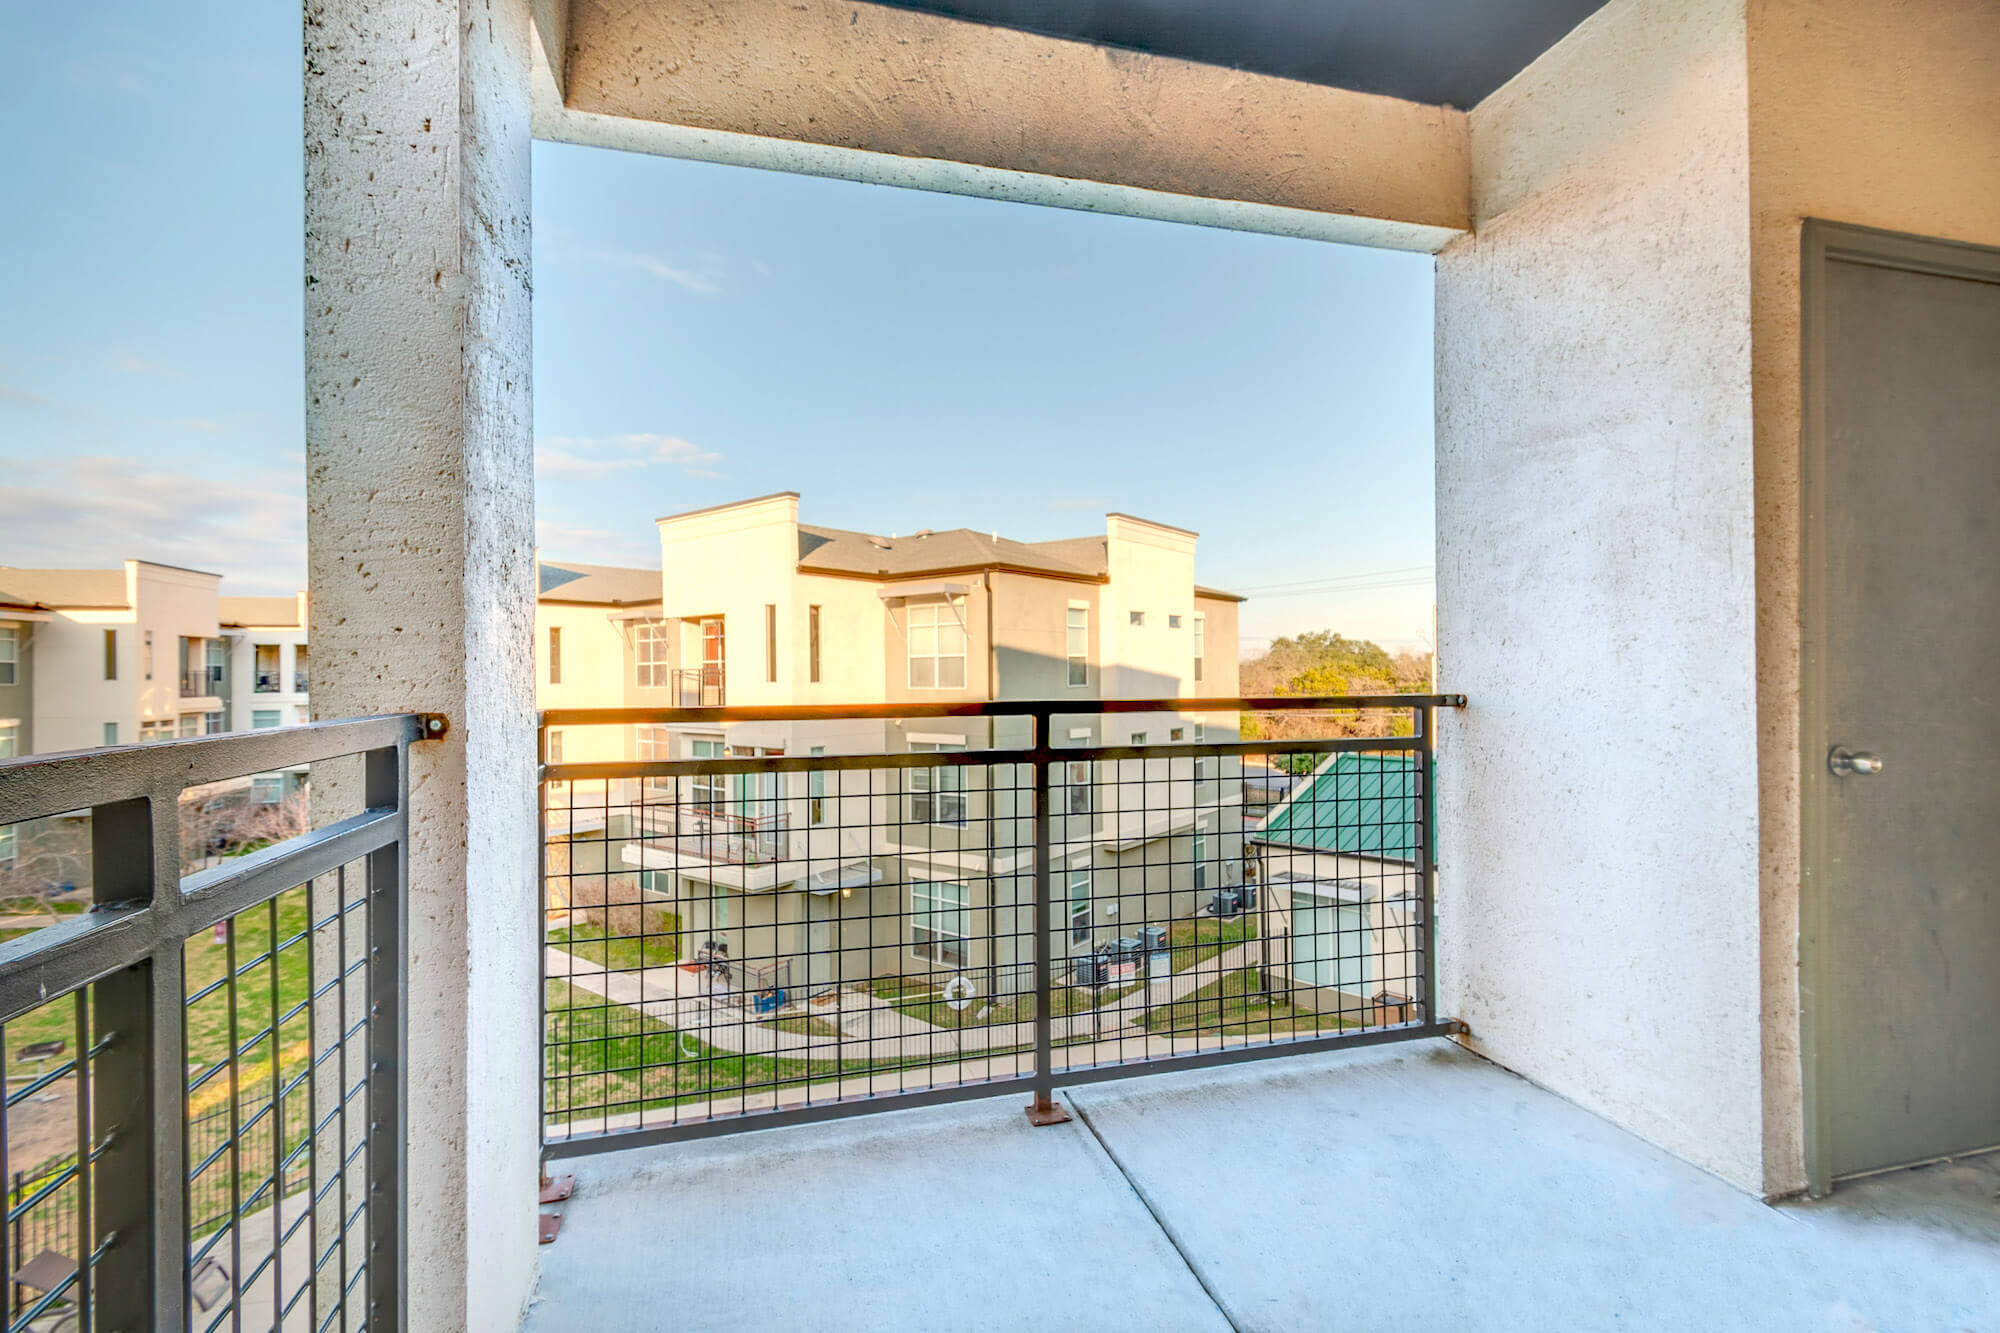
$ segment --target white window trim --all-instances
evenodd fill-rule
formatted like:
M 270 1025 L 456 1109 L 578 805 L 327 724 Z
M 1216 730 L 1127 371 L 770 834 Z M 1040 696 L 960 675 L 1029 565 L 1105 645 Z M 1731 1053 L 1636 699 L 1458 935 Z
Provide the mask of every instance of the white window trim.
M 961 691 L 969 688 L 970 642 L 964 616 L 964 594 L 948 594 L 940 599 L 915 599 L 904 602 L 906 683 L 911 690 Z M 918 629 L 917 616 L 919 612 L 928 612 L 932 622 L 926 627 L 932 636 L 933 651 L 928 654 L 916 654 L 913 646 Z M 926 685 L 915 682 L 916 664 L 925 660 L 932 664 L 933 683 Z M 943 634 L 947 628 L 956 630 L 960 643 L 958 653 L 943 653 Z M 954 660 L 960 663 L 960 684 L 944 684 L 944 663 Z M 949 626 L 946 617 L 940 612 L 949 612 Z
M 1089 656 L 1089 602 L 1070 600 L 1065 610 L 1065 653 L 1067 688 L 1088 688 L 1090 675 Z M 1070 652 L 1068 638 L 1070 629 L 1069 616 L 1070 612 L 1082 612 L 1082 623 L 1078 627 L 1082 633 L 1082 650 L 1080 654 Z M 1074 665 L 1082 662 L 1082 680 L 1075 679 Z
M 970 963 L 970 918 L 972 911 L 970 885 L 964 881 L 932 880 L 912 877 L 909 882 L 909 950 L 920 960 L 938 964 L 964 966 Z M 927 891 L 923 895 L 930 903 L 921 918 L 925 924 L 920 926 L 917 902 L 920 891 L 942 888 L 957 889 L 957 901 L 945 903 L 942 909 L 943 917 L 957 917 L 964 930 L 940 930 L 936 925 L 940 915 L 939 895 Z M 959 945 L 956 959 L 948 957 L 935 946 L 938 939 L 956 940 Z M 932 938 L 930 942 L 919 942 L 915 933 L 920 929 L 930 931 Z

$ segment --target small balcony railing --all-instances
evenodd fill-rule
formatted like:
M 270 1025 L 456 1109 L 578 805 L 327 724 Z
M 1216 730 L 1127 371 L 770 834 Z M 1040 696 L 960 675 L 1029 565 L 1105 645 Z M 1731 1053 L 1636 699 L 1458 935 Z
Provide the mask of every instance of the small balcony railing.
M 543 1134 L 546 1157 L 1019 1089 L 1039 1119 L 1061 1118 L 1055 1085 L 1456 1031 L 1435 1009 L 1432 847 L 1434 717 L 1459 695 L 1330 698 L 1134 700 L 826 707 L 547 711 L 540 721 L 572 738 L 592 727 L 685 724 L 710 732 L 747 728 L 728 757 L 544 764 Z M 869 730 L 939 749 L 832 753 Z M 1158 744 L 1069 744 L 1083 720 L 1095 735 L 1151 731 Z M 1245 820 L 1246 783 L 1260 793 L 1261 819 Z
M 255 693 L 283 693 L 284 681 L 283 674 L 278 671 L 266 671 L 260 670 L 255 673 L 253 689 Z
M 180 674 L 180 698 L 220 697 L 223 693 L 224 681 L 223 669 L 219 666 L 190 667 Z
M 635 809 L 637 836 L 654 847 L 705 861 L 731 865 L 753 865 L 774 862 L 785 854 L 785 836 L 790 821 L 784 812 L 750 815 L 704 805 L 692 805 L 676 801 L 641 805 Z
M 726 706 L 725 669 L 718 664 L 694 668 L 680 668 L 673 671 L 674 696 L 680 708 L 713 708 Z
M 294 671 L 292 688 L 294 692 L 301 694 L 308 693 L 308 671 Z
M 0 1058 L 8 1063 L 0 1141 L 9 1269 L 2 1324 L 23 1329 L 406 1328 L 405 1147 L 408 746 L 420 738 L 418 717 L 386 717 L 0 762 L 0 818 L 16 854 L 6 876 L 9 895 L 47 901 L 54 923 L 0 944 Z M 266 823 L 251 833 L 241 777 L 332 760 L 355 764 L 358 813 L 303 832 Z M 249 850 L 216 858 L 213 836 L 231 818 Z M 62 889 L 85 884 L 90 910 L 66 916 Z

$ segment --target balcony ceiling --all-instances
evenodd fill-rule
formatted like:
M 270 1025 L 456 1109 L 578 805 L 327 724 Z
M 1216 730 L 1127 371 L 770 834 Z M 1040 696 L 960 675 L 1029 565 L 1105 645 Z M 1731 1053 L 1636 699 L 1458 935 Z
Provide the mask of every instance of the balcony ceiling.
M 1470 108 L 1509 79 L 1603 5 L 1603 0 L 1238 0 L 884 0 L 899 7 L 1420 102 Z

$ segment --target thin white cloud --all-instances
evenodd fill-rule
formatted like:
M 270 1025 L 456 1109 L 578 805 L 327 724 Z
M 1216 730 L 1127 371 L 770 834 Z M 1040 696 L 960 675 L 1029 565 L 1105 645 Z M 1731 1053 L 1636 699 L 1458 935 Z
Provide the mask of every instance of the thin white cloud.
M 107 361 L 113 369 L 126 373 L 169 378 L 185 378 L 185 372 L 169 362 L 141 357 L 121 348 L 114 348 Z
M 536 452 L 536 470 L 541 477 L 586 480 L 600 479 L 623 472 L 655 466 L 670 467 L 691 476 L 713 478 L 720 474 L 714 469 L 723 456 L 678 437 L 647 432 L 600 438 L 554 437 L 538 442 Z
M 109 568 L 128 556 L 222 574 L 231 594 L 284 593 L 302 586 L 305 575 L 305 507 L 301 475 L 263 473 L 216 476 L 162 469 L 158 464 L 124 456 L 25 459 L 11 465 L 10 485 L 0 489 L 0 563 L 29 567 Z
M 708 267 L 701 270 L 674 265 L 659 256 L 650 253 L 603 247 L 575 247 L 567 252 L 573 257 L 618 267 L 633 269 L 697 294 L 714 295 L 722 290 L 718 258 L 707 256 Z
M 4 383 L 0 383 L 0 401 L 21 407 L 40 408 L 52 406 L 52 401 L 43 395 L 39 394 Z

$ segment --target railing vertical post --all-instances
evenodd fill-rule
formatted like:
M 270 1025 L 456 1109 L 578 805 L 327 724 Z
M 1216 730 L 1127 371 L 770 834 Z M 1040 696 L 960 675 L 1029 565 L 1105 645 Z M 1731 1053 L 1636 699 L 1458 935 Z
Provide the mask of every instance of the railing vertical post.
M 409 834 L 408 740 L 364 754 L 364 804 L 370 809 L 393 808 L 397 811 L 395 840 L 368 855 L 367 894 L 368 1006 L 367 1048 L 368 1329 L 400 1331 L 407 1326 L 407 1036 L 408 928 L 406 901 Z
M 1425 705 L 1413 708 L 1414 727 L 1421 741 L 1416 778 L 1418 785 L 1416 808 L 1419 826 L 1416 831 L 1415 844 L 1421 901 L 1420 918 L 1423 935 L 1421 1000 L 1423 1021 L 1427 1024 L 1437 1023 L 1436 986 L 1435 862 L 1432 841 L 1435 818 L 1435 788 L 1434 779 L 1436 708 Z
M 1071 1117 L 1053 1098 L 1053 1081 L 1051 917 L 1050 788 L 1053 763 L 1052 737 L 1053 715 L 1050 709 L 1039 709 L 1032 716 L 1035 733 L 1031 756 L 1033 783 L 1033 955 L 1035 971 L 1034 1070 L 1033 1100 L 1025 1111 L 1035 1125 L 1066 1123 Z
M 84 1167 L 91 1225 L 76 1234 L 77 1266 L 85 1268 L 100 1236 L 114 1237 L 93 1272 L 81 1276 L 98 1297 L 94 1326 L 108 1328 L 182 1327 L 186 1246 L 184 1142 L 185 1059 L 181 1051 L 181 955 L 171 942 L 145 960 L 112 973 L 89 988 L 96 1033 L 110 1036 L 92 1071 L 92 1138 L 106 1145 L 97 1161 Z M 151 910 L 171 919 L 178 904 L 179 839 L 177 783 L 161 782 L 153 794 L 92 809 L 92 894 L 95 907 L 151 903 Z M 78 1042 L 79 1070 L 89 1058 L 87 1044 Z

